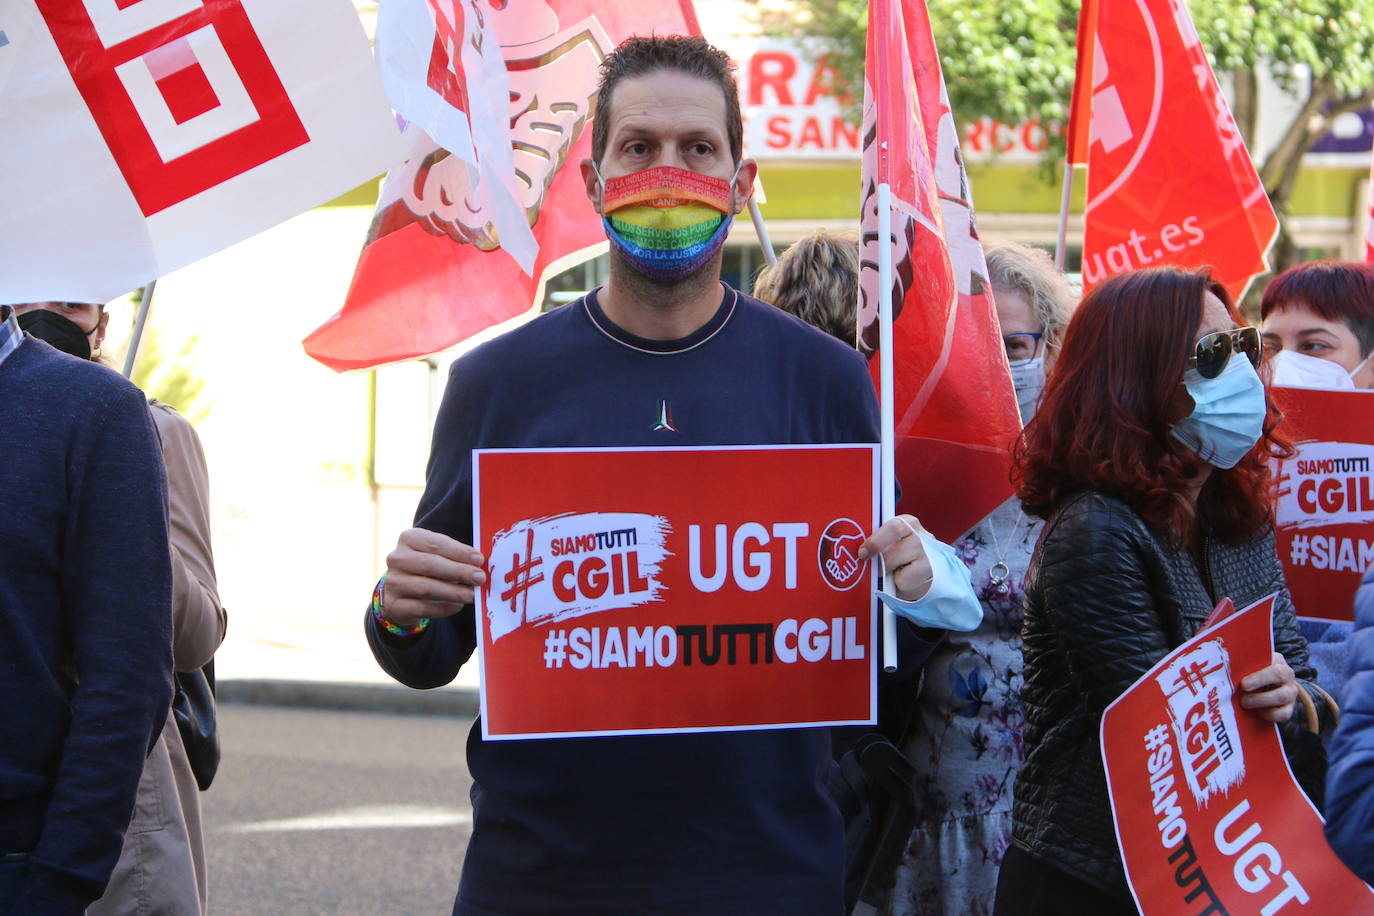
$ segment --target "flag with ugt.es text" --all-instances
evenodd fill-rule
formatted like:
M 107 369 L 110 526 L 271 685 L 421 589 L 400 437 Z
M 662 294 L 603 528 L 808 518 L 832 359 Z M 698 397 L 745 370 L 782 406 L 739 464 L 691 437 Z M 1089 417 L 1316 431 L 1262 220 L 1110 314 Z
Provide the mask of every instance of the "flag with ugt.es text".
M 861 348 L 871 356 L 879 341 L 879 295 L 893 297 L 895 470 L 903 495 L 897 510 L 915 515 L 938 537 L 950 542 L 969 530 L 1009 496 L 1009 446 L 1021 427 L 974 215 L 971 191 L 958 146 L 958 135 L 941 72 L 928 13 L 923 0 L 871 0 L 865 85 L 862 193 Z M 879 291 L 878 246 L 886 241 L 878 223 L 877 186 L 886 181 L 892 188 L 893 287 Z M 876 382 L 878 360 L 869 360 Z
M 103 302 L 344 193 L 381 173 L 400 151 L 396 128 L 356 11 L 349 0 L 137 0 L 6 0 L 0 7 L 0 202 L 0 301 L 66 300 Z
M 1079 59 L 1069 131 L 1071 163 L 1087 161 L 1088 175 L 1082 274 L 1085 289 L 1114 274 L 1154 265 L 1211 266 L 1215 277 L 1238 299 L 1252 277 L 1266 270 L 1264 256 L 1277 234 L 1277 219 L 1215 77 L 1183 0 L 1085 0 L 1080 17 Z M 1086 144 L 1082 142 L 1084 122 L 1091 118 Z
M 634 34 L 701 34 L 690 0 L 654 4 L 620 0 L 394 0 L 414 5 L 429 22 L 427 38 L 386 44 L 388 33 L 379 33 L 379 51 L 393 103 L 408 120 L 404 157 L 383 183 L 373 222 L 342 309 L 305 339 L 305 348 L 312 357 L 337 370 L 359 369 L 431 354 L 538 308 L 546 278 L 605 250 L 606 241 L 600 218 L 587 200 L 578 164 L 590 156 L 599 62 L 620 42 Z M 524 231 L 508 227 L 512 194 Z M 504 60 L 504 85 L 492 74 L 490 63 Z M 501 117 L 479 115 L 484 105 Z M 473 53 L 474 38 L 482 40 L 480 54 Z

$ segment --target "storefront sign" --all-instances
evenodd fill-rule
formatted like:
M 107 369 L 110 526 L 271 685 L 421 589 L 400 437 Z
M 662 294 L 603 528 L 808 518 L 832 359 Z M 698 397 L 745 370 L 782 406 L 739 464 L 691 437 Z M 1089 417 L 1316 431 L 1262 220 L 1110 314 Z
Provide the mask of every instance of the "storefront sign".
M 875 524 L 877 447 L 862 445 L 614 450 L 482 450 L 474 454 L 474 541 L 487 558 L 488 583 L 477 597 L 483 733 L 487 739 L 706 731 L 874 722 L 873 571 L 855 553 Z
M 726 45 L 737 63 L 747 154 L 758 158 L 836 159 L 857 160 L 861 154 L 860 125 L 846 117 L 847 94 L 850 90 L 816 44 L 776 39 L 760 39 Z M 1037 120 L 1013 125 L 985 117 L 961 123 L 961 149 L 969 161 L 1037 162 L 1050 145 L 1049 131 Z

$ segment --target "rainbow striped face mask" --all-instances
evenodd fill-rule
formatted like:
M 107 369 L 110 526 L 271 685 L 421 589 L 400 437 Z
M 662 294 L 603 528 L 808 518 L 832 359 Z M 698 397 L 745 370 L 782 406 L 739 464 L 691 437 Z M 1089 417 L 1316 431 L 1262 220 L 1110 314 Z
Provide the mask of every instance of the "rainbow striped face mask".
M 734 185 L 739 166 L 730 181 L 671 166 L 660 166 L 606 180 L 595 170 L 601 184 L 603 221 L 609 242 L 644 276 L 662 282 L 673 282 L 690 275 L 707 263 L 722 247 L 734 217 Z

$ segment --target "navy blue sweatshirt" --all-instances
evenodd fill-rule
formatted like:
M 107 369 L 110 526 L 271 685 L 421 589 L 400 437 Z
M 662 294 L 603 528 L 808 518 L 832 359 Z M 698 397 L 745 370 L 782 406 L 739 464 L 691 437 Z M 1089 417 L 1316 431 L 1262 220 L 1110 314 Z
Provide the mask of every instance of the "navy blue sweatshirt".
M 171 697 L 171 576 L 165 482 L 158 442 L 143 394 L 114 371 L 60 352 L 28 336 L 0 366 L 0 664 L 0 853 L 30 853 L 30 871 L 12 912 L 50 916 L 80 913 L 101 894 L 121 850 L 145 759 L 165 723 Z
M 468 848 L 454 913 L 680 914 L 737 913 L 839 914 L 842 910 L 842 821 L 824 786 L 831 740 L 824 728 L 748 732 L 483 742 L 478 724 L 468 738 L 468 761 L 473 778 L 474 830 Z M 436 423 L 426 485 L 415 524 L 472 543 L 471 450 L 475 448 L 688 446 L 874 442 L 878 433 L 873 387 L 860 355 L 789 315 L 727 287 L 714 319 L 686 339 L 664 342 L 633 337 L 608 321 L 592 294 L 490 342 L 454 364 Z M 368 637 L 379 663 L 396 679 L 415 688 L 447 684 L 476 648 L 472 607 L 408 640 L 388 636 L 368 618 Z

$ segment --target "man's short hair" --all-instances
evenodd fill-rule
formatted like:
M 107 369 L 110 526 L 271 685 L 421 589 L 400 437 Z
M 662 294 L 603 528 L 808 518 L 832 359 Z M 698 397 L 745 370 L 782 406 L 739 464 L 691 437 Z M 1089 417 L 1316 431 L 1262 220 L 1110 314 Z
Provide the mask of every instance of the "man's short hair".
M 1305 307 L 1325 320 L 1345 323 L 1358 340 L 1361 358 L 1374 351 L 1374 264 L 1334 260 L 1321 260 L 1296 265 L 1276 276 L 1264 291 L 1261 306 L 1261 319 L 1266 319 L 1274 312 L 1296 306 Z
M 805 236 L 782 253 L 775 264 L 764 268 L 755 281 L 754 296 L 772 304 L 853 347 L 857 345 L 856 330 L 860 261 L 858 236 L 854 233 L 838 233 L 822 229 Z
M 738 163 L 742 157 L 743 129 L 737 82 L 734 76 L 735 66 L 729 55 L 699 37 L 683 36 L 634 36 L 623 42 L 601 62 L 596 115 L 593 120 L 592 139 L 592 157 L 598 164 L 602 161 L 607 144 L 614 88 L 623 80 L 636 78 L 662 70 L 674 70 L 717 84 L 724 95 L 727 137 L 734 162 Z

